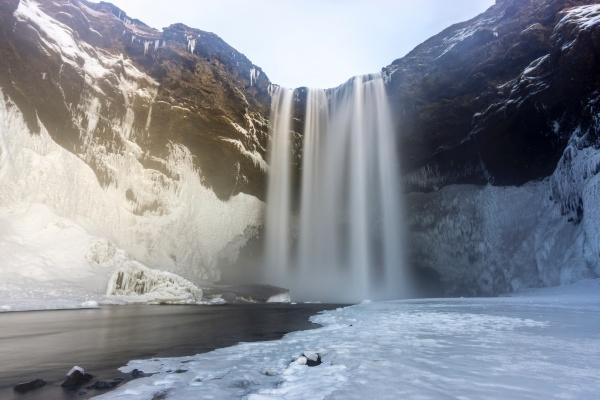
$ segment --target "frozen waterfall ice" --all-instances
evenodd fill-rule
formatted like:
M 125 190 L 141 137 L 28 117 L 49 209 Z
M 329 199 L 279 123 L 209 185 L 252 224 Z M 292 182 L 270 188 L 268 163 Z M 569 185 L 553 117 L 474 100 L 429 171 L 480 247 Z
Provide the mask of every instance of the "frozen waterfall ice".
M 289 90 L 279 89 L 273 96 L 272 116 L 273 134 L 270 161 L 270 173 L 267 203 L 266 247 L 269 281 L 290 288 L 294 300 L 349 301 L 402 297 L 405 281 L 403 256 L 402 201 L 400 186 L 398 150 L 383 80 L 378 74 L 354 78 L 342 86 L 331 90 L 309 89 L 307 93 L 303 136 L 299 207 L 292 207 L 293 182 L 290 171 L 293 148 L 291 144 L 294 94 Z

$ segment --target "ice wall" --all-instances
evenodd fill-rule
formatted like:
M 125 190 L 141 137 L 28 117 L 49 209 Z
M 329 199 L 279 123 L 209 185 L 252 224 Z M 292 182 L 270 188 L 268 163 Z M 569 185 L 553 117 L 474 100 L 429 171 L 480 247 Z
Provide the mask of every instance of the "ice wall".
M 166 164 L 168 175 L 158 171 L 144 168 L 137 158 L 135 142 L 127 151 L 113 153 L 100 146 L 94 146 L 92 136 L 83 158 L 90 154 L 102 159 L 104 166 L 111 172 L 111 183 L 105 187 L 101 186 L 95 173 L 81 158 L 57 145 L 49 136 L 43 125 L 39 134 L 32 134 L 16 106 L 0 92 L 0 207 L 10 207 L 17 204 L 44 204 L 61 216 L 77 222 L 94 235 L 107 238 L 135 258 L 148 266 L 177 273 L 195 282 L 219 279 L 217 264 L 220 258 L 233 256 L 245 242 L 244 237 L 247 228 L 261 224 L 262 202 L 251 196 L 240 194 L 227 201 L 220 201 L 212 191 L 201 183 L 199 172 L 194 168 L 190 153 L 184 146 L 172 144 Z M 93 124 L 94 118 L 89 118 L 87 124 Z

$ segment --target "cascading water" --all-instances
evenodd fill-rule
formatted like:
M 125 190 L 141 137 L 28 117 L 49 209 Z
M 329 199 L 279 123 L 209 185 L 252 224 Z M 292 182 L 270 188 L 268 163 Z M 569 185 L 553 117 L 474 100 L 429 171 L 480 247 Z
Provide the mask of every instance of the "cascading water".
M 290 288 L 294 299 L 303 300 L 356 301 L 368 298 L 392 298 L 402 296 L 404 287 L 403 263 L 402 199 L 400 195 L 398 151 L 383 80 L 380 76 L 355 77 L 344 85 L 332 90 L 308 89 L 304 129 L 298 237 L 298 246 L 292 246 L 290 171 L 291 101 L 293 94 L 285 90 L 285 102 L 280 91 L 273 98 L 272 118 L 273 124 L 273 144 L 271 148 L 271 170 L 267 203 L 267 262 L 270 274 L 276 267 L 277 273 L 270 281 Z M 298 248 L 295 255 L 289 250 L 294 247 Z
M 266 250 L 267 278 L 272 284 L 285 285 L 288 281 L 286 277 L 286 269 L 289 264 L 290 246 L 291 180 L 291 125 L 293 97 L 293 90 L 277 87 L 273 93 L 271 115 L 271 142 L 269 162 L 270 167 L 269 182 L 267 197 L 266 230 Z

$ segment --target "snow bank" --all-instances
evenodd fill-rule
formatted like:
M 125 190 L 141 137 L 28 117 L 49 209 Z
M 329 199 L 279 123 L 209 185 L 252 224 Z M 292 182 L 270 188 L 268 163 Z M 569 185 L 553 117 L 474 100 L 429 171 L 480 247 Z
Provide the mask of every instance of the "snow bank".
M 89 261 L 97 257 L 96 249 L 102 240 L 91 235 L 80 226 L 67 219 L 58 216 L 47 206 L 39 204 L 17 205 L 10 207 L 0 207 L 0 265 L 0 305 L 4 305 L 0 311 L 15 311 L 27 309 L 68 308 L 90 307 L 91 301 L 100 299 L 104 294 L 107 282 L 112 270 L 110 265 Z
M 312 318 L 314 322 L 324 324 L 322 328 L 289 334 L 279 341 L 246 343 L 190 357 L 131 361 L 122 371 L 127 372 L 136 368 L 155 375 L 130 382 L 116 391 L 97 397 L 102 400 L 151 399 L 160 395 L 167 399 L 226 399 L 243 398 L 251 400 L 280 399 L 448 399 L 595 399 L 600 387 L 597 377 L 600 372 L 600 338 L 597 334 L 600 323 L 600 282 L 593 281 L 584 287 L 578 286 L 576 297 L 568 287 L 566 301 L 561 288 L 550 293 L 528 294 L 520 297 L 481 299 L 435 299 L 391 302 L 373 302 L 322 313 Z M 320 353 L 323 363 L 315 368 L 293 362 L 307 351 Z
M 79 308 L 94 308 L 103 303 L 120 303 L 141 302 L 178 304 L 198 303 L 202 301 L 202 291 L 188 281 L 174 274 L 150 269 L 131 259 L 127 253 L 106 239 L 93 236 L 73 221 L 56 215 L 49 207 L 41 204 L 0 207 L 0 279 L 0 312 L 38 309 Z

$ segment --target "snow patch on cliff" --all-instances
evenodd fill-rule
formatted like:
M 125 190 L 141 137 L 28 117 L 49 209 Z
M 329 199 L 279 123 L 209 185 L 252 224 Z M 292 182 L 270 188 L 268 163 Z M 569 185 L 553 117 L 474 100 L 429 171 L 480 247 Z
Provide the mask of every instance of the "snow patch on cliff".
M 116 56 L 95 48 L 88 44 L 75 39 L 74 32 L 68 27 L 45 13 L 38 2 L 31 0 L 22 0 L 14 13 L 17 20 L 29 23 L 40 34 L 40 41 L 47 51 L 57 54 L 61 57 L 63 61 L 77 70 L 81 70 L 85 77 L 86 83 L 95 89 L 98 93 L 103 93 L 96 81 L 109 75 L 120 76 L 119 71 L 124 71 L 128 78 L 144 80 L 150 85 L 157 86 L 156 82 L 136 68 L 129 60 L 125 60 L 122 56 Z
M 568 10 L 565 15 L 557 25 L 557 29 L 567 24 L 576 24 L 580 29 L 585 30 L 590 28 L 600 23 L 600 4 L 591 4 L 582 6 L 574 7 Z

